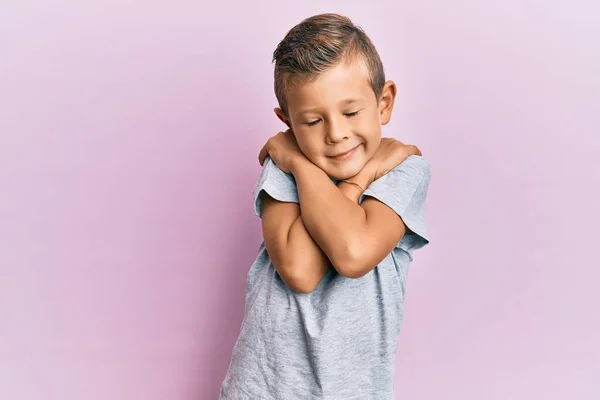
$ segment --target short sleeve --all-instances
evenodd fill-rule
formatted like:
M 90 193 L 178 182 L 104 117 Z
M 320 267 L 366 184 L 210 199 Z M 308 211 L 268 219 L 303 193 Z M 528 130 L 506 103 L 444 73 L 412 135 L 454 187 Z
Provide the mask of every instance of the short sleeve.
M 361 201 L 367 196 L 375 198 L 392 209 L 401 217 L 405 224 L 414 234 L 405 234 L 396 247 L 400 248 L 408 252 L 421 248 L 429 243 L 426 227 L 425 216 L 425 201 L 430 179 L 430 171 L 428 162 L 421 156 L 409 156 L 405 161 L 371 184 L 362 195 Z
M 253 190 L 254 205 L 254 209 L 257 216 L 261 217 L 262 196 L 265 192 L 276 200 L 283 202 L 290 202 L 299 203 L 296 184 L 293 175 L 283 172 L 268 156 L 265 160 L 261 174 Z

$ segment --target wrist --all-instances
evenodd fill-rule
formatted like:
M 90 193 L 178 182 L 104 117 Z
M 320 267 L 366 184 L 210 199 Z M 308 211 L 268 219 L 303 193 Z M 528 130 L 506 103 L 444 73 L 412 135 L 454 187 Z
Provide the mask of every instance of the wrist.
M 352 184 L 355 184 L 362 188 L 364 192 L 371 184 L 374 180 L 375 173 L 368 163 L 358 174 L 354 176 L 347 179 L 346 181 Z
M 305 170 L 308 166 L 313 165 L 303 154 L 299 154 L 293 158 L 290 164 L 290 173 L 295 176 L 303 170 Z
M 365 188 L 358 183 L 352 180 L 348 179 L 344 179 L 339 181 L 338 185 L 341 184 L 345 184 L 350 185 L 360 192 L 362 194 L 365 190 Z
M 358 204 L 359 200 L 364 192 L 363 188 L 357 184 L 348 180 L 342 180 L 338 182 L 337 186 L 341 193 L 351 200 L 354 203 Z

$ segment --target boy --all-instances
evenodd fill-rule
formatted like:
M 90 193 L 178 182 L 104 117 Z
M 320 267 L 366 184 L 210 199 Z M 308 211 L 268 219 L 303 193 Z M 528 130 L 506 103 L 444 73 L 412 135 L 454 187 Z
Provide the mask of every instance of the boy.
M 379 55 L 367 36 L 346 17 L 333 14 L 313 16 L 290 30 L 274 52 L 275 70 L 275 90 L 279 105 L 274 112 L 290 129 L 271 137 L 258 157 L 264 169 L 254 191 L 255 212 L 261 217 L 264 242 L 248 275 L 245 313 L 240 332 L 220 394 L 220 400 L 306 400 L 310 399 L 365 400 L 393 399 L 394 361 L 399 337 L 406 276 L 413 251 L 427 244 L 424 216 L 424 203 L 429 181 L 429 168 L 418 149 L 381 136 L 381 126 L 390 122 L 396 91 L 395 83 L 386 80 Z

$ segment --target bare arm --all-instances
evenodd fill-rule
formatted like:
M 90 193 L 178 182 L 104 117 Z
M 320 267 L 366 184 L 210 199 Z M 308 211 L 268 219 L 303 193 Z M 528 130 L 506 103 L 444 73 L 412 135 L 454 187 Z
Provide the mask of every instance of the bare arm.
M 367 273 L 386 257 L 406 232 L 406 228 L 400 217 L 386 205 L 369 197 L 360 206 L 336 187 L 322 170 L 304 159 L 298 158 L 290 169 L 296 179 L 300 202 L 300 211 L 306 228 L 310 235 L 327 256 L 338 272 L 347 277 L 357 278 Z M 348 184 L 344 191 L 355 190 Z M 355 196 L 361 195 L 355 191 Z
M 358 206 L 358 200 L 363 193 L 353 185 L 341 182 L 338 189 L 324 171 L 310 162 L 300 151 L 292 132 L 288 130 L 271 137 L 258 155 L 261 165 L 269 155 L 281 170 L 294 175 L 299 195 L 300 206 L 294 205 L 266 205 L 271 208 L 263 223 L 263 233 L 268 251 L 278 271 L 286 283 L 303 291 L 310 291 L 313 284 L 320 281 L 327 271 L 324 264 L 327 259 L 340 274 L 350 277 L 362 276 L 376 266 L 393 248 L 405 232 L 405 225 L 393 210 L 376 200 L 368 199 Z M 421 154 L 415 146 L 406 146 L 396 140 L 383 138 L 375 155 L 353 180 L 364 188 L 404 160 L 409 154 Z M 320 248 L 325 256 L 317 252 Z
M 279 202 L 264 193 L 262 208 L 262 230 L 268 254 L 278 273 L 287 286 L 293 290 L 303 293 L 309 293 L 315 288 L 331 266 L 328 258 L 314 241 L 305 228 L 300 212 L 300 206 L 296 203 Z
M 287 286 L 293 290 L 302 293 L 312 292 L 323 278 L 331 266 L 329 259 L 313 239 L 306 229 L 300 210 L 300 205 L 296 203 L 289 203 L 277 201 L 265 193 L 262 202 L 262 229 L 267 251 L 278 273 Z M 340 183 L 338 191 L 357 204 L 362 191 L 351 185 Z

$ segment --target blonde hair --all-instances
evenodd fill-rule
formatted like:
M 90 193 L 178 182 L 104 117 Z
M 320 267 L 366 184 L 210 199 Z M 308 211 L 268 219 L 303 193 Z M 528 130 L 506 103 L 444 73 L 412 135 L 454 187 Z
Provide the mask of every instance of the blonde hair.
M 383 66 L 379 55 L 375 47 L 365 32 L 347 17 L 337 14 L 328 13 L 313 16 L 304 20 L 292 28 L 278 45 L 273 54 L 274 70 L 274 90 L 280 107 L 284 113 L 288 115 L 286 96 L 287 88 L 291 85 L 304 83 L 316 78 L 320 74 L 344 61 L 356 61 L 361 62 L 368 76 L 370 84 L 378 100 L 385 84 L 385 76 Z

